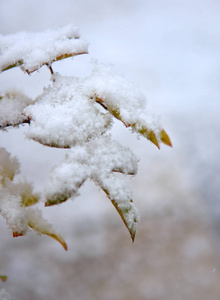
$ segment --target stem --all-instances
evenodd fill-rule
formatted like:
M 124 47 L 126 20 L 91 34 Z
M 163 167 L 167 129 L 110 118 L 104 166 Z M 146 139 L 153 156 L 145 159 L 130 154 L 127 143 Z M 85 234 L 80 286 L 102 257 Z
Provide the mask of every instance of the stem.
M 51 64 L 46 64 L 46 65 L 49 69 L 52 76 L 54 73 L 54 72 L 52 68 Z

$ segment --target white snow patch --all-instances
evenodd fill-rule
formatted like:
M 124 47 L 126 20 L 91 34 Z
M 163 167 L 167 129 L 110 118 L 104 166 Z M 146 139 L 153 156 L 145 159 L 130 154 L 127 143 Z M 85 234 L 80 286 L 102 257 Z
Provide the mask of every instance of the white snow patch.
M 5 35 L 0 35 L 0 72 L 7 68 L 14 65 L 18 65 L 22 64 L 22 69 L 28 72 L 34 71 L 40 68 L 45 63 L 49 64 L 53 62 L 58 57 L 67 54 L 74 54 L 87 53 L 88 49 L 88 44 L 86 41 L 79 39 L 79 29 L 74 27 L 71 25 L 55 30 L 48 30 L 44 32 L 20 32 L 13 34 Z
M 0 97 L 0 127 L 4 127 L 10 125 L 18 125 L 18 124 L 23 122 L 26 118 L 22 113 L 23 113 L 23 109 L 28 105 L 32 103 L 33 103 L 33 101 L 22 93 L 18 91 L 9 91 L 11 92 L 7 92 L 4 96 Z

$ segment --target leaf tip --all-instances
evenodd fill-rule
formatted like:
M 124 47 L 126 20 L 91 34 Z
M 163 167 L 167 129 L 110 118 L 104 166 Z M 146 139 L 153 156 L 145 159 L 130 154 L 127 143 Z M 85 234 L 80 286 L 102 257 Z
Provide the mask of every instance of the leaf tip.
M 131 237 L 132 241 L 132 243 L 134 243 L 136 234 L 136 231 L 132 233 L 130 232 Z
M 68 249 L 68 247 L 64 239 L 59 235 L 52 233 L 44 233 L 54 239 L 60 243 L 66 252 Z
M 172 143 L 168 135 L 164 129 L 162 129 L 160 134 L 161 136 L 161 141 L 166 145 L 172 147 Z

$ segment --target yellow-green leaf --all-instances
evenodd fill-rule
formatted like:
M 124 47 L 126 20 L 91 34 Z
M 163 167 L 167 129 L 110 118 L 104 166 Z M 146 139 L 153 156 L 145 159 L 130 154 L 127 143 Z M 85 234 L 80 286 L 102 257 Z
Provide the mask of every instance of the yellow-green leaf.
M 60 243 L 67 252 L 67 245 L 65 241 L 62 236 L 54 231 L 51 224 L 48 223 L 41 215 L 40 211 L 31 209 L 29 209 L 28 214 L 28 226 L 40 234 L 48 235 Z
M 0 281 L 1 279 L 4 283 L 7 279 L 7 276 L 3 275 L 0 275 Z
M 33 189 L 32 185 L 26 182 L 22 182 L 24 183 L 20 183 L 19 186 L 21 190 L 21 204 L 26 207 L 31 206 L 35 204 L 39 201 L 39 195 L 37 193 L 33 193 Z
M 51 65 L 51 63 L 67 58 L 83 54 L 87 54 L 89 52 L 83 51 L 82 52 L 78 52 L 66 53 L 58 56 L 54 59 L 53 60 L 48 62 L 48 61 L 43 62 L 39 67 L 35 69 L 30 71 L 31 70 L 26 69 L 25 71 L 29 74 L 30 74 L 38 70 L 44 65 Z M 23 65 L 23 60 L 19 60 L 13 64 L 11 64 L 5 67 L 0 71 L 6 71 L 15 67 L 19 67 Z
M 157 139 L 156 135 L 153 131 L 142 125 L 141 126 L 136 124 L 137 123 L 135 123 L 131 125 L 134 130 L 138 132 L 153 143 L 153 145 L 154 143 L 159 150 L 160 148 L 159 143 Z
M 129 232 L 133 243 L 135 238 L 136 232 L 136 228 L 137 220 L 134 214 L 131 213 L 131 207 L 129 208 L 121 208 L 117 202 L 113 199 L 111 199 L 110 195 L 107 189 L 101 186 L 102 189 L 106 194 L 111 201 L 114 206 L 119 214 L 122 220 Z M 126 217 L 130 212 L 133 216 L 133 217 L 132 221 L 127 219 Z M 131 201 L 130 199 L 130 203 L 133 203 L 132 199 Z
M 67 192 L 65 193 L 56 193 L 48 198 L 45 204 L 45 206 L 49 206 L 56 205 L 62 203 L 66 201 L 71 197 L 71 193 Z
M 47 232 L 43 233 L 43 234 L 47 235 L 52 238 L 59 242 L 67 252 L 68 248 L 66 243 L 62 236 L 54 233 L 48 233 Z
M 136 225 L 137 221 L 135 217 L 134 218 L 131 226 L 127 221 L 125 216 L 129 213 L 129 210 L 124 210 L 120 208 L 116 201 L 112 200 L 111 201 L 112 203 L 116 209 L 125 225 L 129 232 L 133 243 L 135 238 L 136 232 Z M 130 200 L 131 203 L 134 201 Z
M 170 139 L 168 135 L 164 129 L 162 129 L 160 135 L 161 133 L 161 141 L 165 144 L 171 147 L 172 147 L 172 144 Z
M 122 122 L 126 127 L 132 127 L 134 131 L 138 132 L 153 143 L 154 144 L 155 144 L 158 149 L 160 149 L 159 142 L 156 136 L 156 135 L 152 129 L 149 129 L 145 126 L 141 124 L 134 123 L 132 124 L 128 124 L 122 117 L 120 113 L 120 109 L 117 107 L 109 107 L 105 104 L 103 100 L 97 96 L 96 97 L 96 102 L 100 104 L 106 109 L 116 118 Z

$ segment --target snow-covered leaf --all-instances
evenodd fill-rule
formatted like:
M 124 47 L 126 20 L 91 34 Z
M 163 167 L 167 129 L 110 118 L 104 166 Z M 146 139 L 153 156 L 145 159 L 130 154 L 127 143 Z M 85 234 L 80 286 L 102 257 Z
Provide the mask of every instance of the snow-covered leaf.
M 148 139 L 159 148 L 161 141 L 170 146 L 171 144 L 169 137 L 162 128 L 159 121 L 151 114 L 147 111 L 145 95 L 140 92 L 137 87 L 119 76 L 111 72 L 108 67 L 95 64 L 94 70 L 90 76 L 86 78 L 75 78 L 61 77 L 56 74 L 52 77 L 53 81 L 52 85 L 45 89 L 42 95 L 37 98 L 34 105 L 31 105 L 25 109 L 26 117 L 31 120 L 31 125 L 27 136 L 45 145 L 54 147 L 69 148 L 77 144 L 81 144 L 99 136 L 112 127 L 111 116 L 112 115 L 124 123 L 126 127 L 130 127 L 134 131 L 142 135 Z M 93 103 L 99 103 L 108 111 L 105 113 L 101 112 Z
M 77 196 L 79 188 L 80 188 L 87 178 L 93 180 L 107 195 L 118 212 L 129 231 L 133 240 L 135 235 L 138 216 L 137 210 L 132 201 L 132 193 L 128 183 L 122 175 L 118 174 L 119 172 L 125 175 L 136 174 L 137 170 L 137 160 L 131 150 L 122 146 L 117 142 L 112 140 L 110 136 L 103 136 L 87 143 L 85 145 L 71 148 L 62 163 L 52 169 L 51 173 L 50 180 L 46 187 L 46 191 L 47 199 L 46 206 L 57 204 L 67 200 L 68 198 Z
M 14 183 L 13 180 L 15 173 L 19 173 L 19 165 L 17 159 L 10 156 L 10 154 L 4 149 L 0 147 L 0 215 L 5 219 L 7 224 L 12 231 L 14 237 L 22 236 L 27 232 L 28 226 L 41 234 L 45 234 L 55 239 L 62 245 L 65 250 L 67 250 L 67 246 L 64 240 L 61 235 L 57 234 L 52 227 L 47 221 L 42 218 L 41 212 L 37 209 L 31 209 L 27 207 L 32 206 L 37 203 L 39 199 L 39 195 L 33 192 L 33 188 L 31 184 L 25 181 L 18 183 Z
M 41 211 L 40 211 L 37 209 L 28 209 L 27 217 L 28 219 L 28 226 L 40 234 L 48 235 L 60 243 L 67 252 L 67 245 L 63 238 L 60 234 L 56 233 L 51 224 L 50 224 L 44 219 L 43 219 Z
M 14 176 L 19 173 L 19 163 L 16 157 L 11 157 L 11 156 L 4 148 L 0 147 L 0 186 L 2 183 L 2 185 L 4 184 L 6 179 L 13 180 Z
M 20 195 L 21 201 L 21 205 L 26 207 L 35 205 L 39 200 L 39 194 L 34 192 L 33 191 L 33 186 L 29 183 L 26 181 L 21 182 L 21 181 L 18 183 L 14 184 L 14 190 Z
M 43 65 L 51 65 L 52 62 L 76 55 L 83 54 L 88 52 L 88 43 L 85 41 L 80 39 L 79 29 L 74 27 L 72 24 L 56 30 L 48 30 L 44 32 L 19 32 L 14 34 L 4 35 L 0 35 L 0 72 L 20 65 L 28 74 L 38 69 Z
M 54 82 L 37 98 L 35 104 L 30 106 L 25 109 L 26 116 L 32 120 L 27 136 L 45 145 L 63 148 L 69 148 L 75 145 L 84 143 L 99 136 L 104 133 L 107 129 L 111 128 L 112 123 L 112 119 L 110 115 L 105 113 L 101 113 L 98 108 L 94 104 L 94 100 L 90 99 L 91 92 L 88 89 L 83 79 L 77 78 L 62 77 L 56 74 L 53 77 Z
M 95 95 L 95 101 L 100 104 L 127 127 L 129 127 L 134 131 L 140 134 L 152 142 L 159 148 L 161 141 L 170 146 L 171 144 L 169 137 L 162 128 L 158 119 L 148 111 L 146 104 L 146 97 L 135 84 L 129 82 L 122 77 L 116 74 L 107 66 L 95 63 L 93 73 L 87 81 L 88 89 L 90 88 Z
M 22 207 L 21 204 L 19 195 L 14 194 L 11 187 L 9 189 L 6 187 L 2 187 L 0 184 L 0 213 L 4 219 L 5 219 L 7 224 L 11 229 L 14 237 L 21 236 L 26 233 L 27 229 L 27 216 L 25 207 Z
M 3 128 L 9 126 L 15 126 L 29 121 L 23 114 L 23 109 L 30 104 L 34 102 L 33 101 L 22 93 L 18 91 L 10 91 L 12 92 L 8 92 L 1 97 L 0 102 L 0 128 Z

